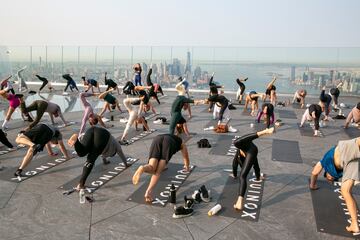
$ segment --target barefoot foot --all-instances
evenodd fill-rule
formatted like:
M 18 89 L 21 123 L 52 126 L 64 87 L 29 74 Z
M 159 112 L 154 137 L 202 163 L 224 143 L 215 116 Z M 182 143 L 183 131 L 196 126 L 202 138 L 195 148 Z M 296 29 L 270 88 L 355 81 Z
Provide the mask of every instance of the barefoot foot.
M 141 175 L 144 171 L 143 166 L 140 166 L 136 171 L 133 176 L 132 181 L 134 185 L 137 185 L 140 179 Z

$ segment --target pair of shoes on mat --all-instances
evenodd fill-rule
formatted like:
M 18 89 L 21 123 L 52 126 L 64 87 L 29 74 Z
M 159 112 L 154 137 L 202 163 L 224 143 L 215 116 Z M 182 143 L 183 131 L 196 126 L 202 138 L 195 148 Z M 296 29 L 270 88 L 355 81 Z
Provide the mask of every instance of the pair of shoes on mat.
M 119 140 L 118 143 L 119 141 L 120 145 L 128 145 L 131 143 L 129 141 L 125 140 Z
M 210 197 L 210 191 L 207 190 L 205 186 L 206 185 L 202 185 L 199 190 L 194 191 L 192 197 L 195 201 L 197 203 L 203 202 L 202 201 L 207 203 L 210 202 L 211 198 Z
M 174 210 L 173 216 L 172 217 L 177 219 L 187 217 L 192 215 L 194 211 L 194 210 L 190 208 L 186 208 L 183 206 L 179 206 L 181 207 L 176 207 Z

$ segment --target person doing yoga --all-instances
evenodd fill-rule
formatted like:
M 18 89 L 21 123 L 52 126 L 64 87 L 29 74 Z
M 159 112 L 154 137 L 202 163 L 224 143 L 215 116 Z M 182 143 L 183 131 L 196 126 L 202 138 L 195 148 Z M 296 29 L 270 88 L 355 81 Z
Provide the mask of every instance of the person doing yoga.
M 102 117 L 94 113 L 93 109 L 91 105 L 86 99 L 86 97 L 95 96 L 97 96 L 95 94 L 86 92 L 83 92 L 79 94 L 80 98 L 80 99 L 84 108 L 84 112 L 81 125 L 79 132 L 79 136 L 81 136 L 84 134 L 86 126 L 86 124 L 89 120 L 90 125 L 93 126 L 97 124 L 99 122 L 101 126 L 102 126 L 105 128 L 109 127 L 102 121 Z
M 82 175 L 79 182 L 77 186 L 77 190 L 84 189 L 85 187 L 86 180 L 91 172 L 97 158 L 101 155 L 103 160 L 104 165 L 110 163 L 106 158 L 114 156 L 116 154 L 120 157 L 125 167 L 128 167 L 126 158 L 119 143 L 117 141 L 110 133 L 109 131 L 103 128 L 95 126 L 93 126 L 87 130 L 82 138 L 79 139 L 78 134 L 74 134 L 70 137 L 68 141 L 68 145 L 74 148 L 77 153 L 79 157 L 87 156 L 87 159 L 84 165 Z
M 105 103 L 104 104 L 103 108 L 99 114 L 102 118 L 106 110 L 112 111 L 111 110 L 111 109 L 113 110 L 117 107 L 121 114 L 122 112 L 118 99 L 111 94 L 111 93 L 113 89 L 111 87 L 108 91 L 104 91 L 104 92 L 98 95 L 98 96 L 99 99 L 103 99 Z
M 349 124 L 352 122 L 354 122 L 356 124 L 360 124 L 360 101 L 351 111 L 348 115 L 346 119 L 346 122 L 344 128 L 348 128 Z
M 318 187 L 316 183 L 318 177 L 324 168 L 324 176 L 329 182 L 338 181 L 341 177 L 341 194 L 344 199 L 351 218 L 350 225 L 346 227 L 346 230 L 353 233 L 358 234 L 359 232 L 357 205 L 352 193 L 353 186 L 359 183 L 360 179 L 359 172 L 360 146 L 360 138 L 356 138 L 348 140 L 339 141 L 337 146 L 332 147 L 314 167 L 312 171 L 309 188 L 316 191 Z
M 39 94 L 43 88 L 49 83 L 47 79 L 48 78 L 42 77 L 41 76 L 36 74 L 35 76 L 41 81 L 42 81 L 42 84 L 39 90 Z M 48 87 L 51 92 L 53 88 L 52 87 L 50 83 Z
M 123 88 L 123 93 L 127 95 L 136 95 L 136 93 L 134 89 L 135 89 L 135 85 L 130 81 L 127 81 Z
M 329 114 L 331 110 L 331 104 L 332 98 L 329 94 L 325 93 L 325 86 L 324 86 L 321 92 L 320 96 L 320 100 L 323 104 L 324 106 L 324 114 L 325 116 L 324 121 L 328 121 L 330 117 L 329 118 Z
M 220 85 L 218 85 L 213 81 L 214 75 L 215 74 L 213 71 L 211 78 L 210 76 L 209 85 L 209 97 L 213 94 L 218 94 L 218 89 L 222 89 L 224 87 Z M 208 110 L 208 112 L 211 112 L 213 107 L 215 103 L 214 102 L 210 102 Z
M 301 108 L 304 108 L 305 104 L 305 98 L 307 94 L 307 91 L 303 89 L 299 89 L 301 90 L 297 90 L 294 95 L 293 102 L 294 103 L 299 103 Z
M 244 110 L 245 113 L 248 109 L 248 105 L 250 102 L 251 108 L 251 116 L 256 116 L 256 114 L 258 110 L 258 98 L 262 96 L 263 96 L 263 94 L 259 94 L 255 91 L 250 91 L 248 95 L 246 96 Z
M 101 93 L 100 87 L 98 81 L 97 81 L 93 79 L 86 79 L 86 77 L 84 76 L 80 78 L 82 79 L 84 85 L 85 91 L 86 92 L 88 92 L 91 88 L 92 93 L 94 93 L 94 87 L 98 88 L 99 93 Z
M 152 87 L 148 90 L 148 96 L 154 98 L 160 105 L 160 102 L 158 98 L 157 93 L 160 92 L 163 96 L 164 94 L 160 85 L 156 83 L 154 85 L 151 80 L 152 68 L 150 68 L 148 73 L 147 76 L 146 80 L 147 86 L 148 86 Z
M 262 105 L 262 109 L 259 113 L 257 118 L 257 122 L 260 123 L 260 120 L 262 116 L 264 116 L 266 124 L 266 128 L 269 128 L 271 123 L 272 124 L 273 124 L 275 119 L 274 112 L 274 106 L 270 103 L 265 103 Z M 270 119 L 271 117 L 271 121 Z
M 329 91 L 329 93 L 333 98 L 333 105 L 334 109 L 338 109 L 338 98 L 340 94 L 340 90 L 339 89 L 343 84 L 343 82 L 340 82 L 335 88 L 331 88 Z
M 5 89 L 6 88 L 8 93 L 11 92 L 13 94 L 15 94 L 15 92 L 12 85 L 10 81 L 10 78 L 13 76 L 11 75 L 10 75 L 4 79 L 0 82 L 1 90 Z
M 54 117 L 60 117 L 63 122 L 65 126 L 69 123 L 65 120 L 61 110 L 60 106 L 54 103 L 43 100 L 36 100 L 28 106 L 27 107 L 23 98 L 21 98 L 21 102 L 20 107 L 22 112 L 26 115 L 30 112 L 36 110 L 36 116 L 35 120 L 24 130 L 28 130 L 32 128 L 37 124 L 38 124 L 42 117 L 45 112 L 49 114 L 51 121 L 53 125 L 55 124 Z
M 276 77 L 273 77 L 273 78 L 267 86 L 265 93 L 262 98 L 263 98 L 263 101 L 266 101 L 267 97 L 269 97 L 271 103 L 275 106 L 277 99 L 276 90 L 276 86 L 274 84 L 276 80 Z
M 300 127 L 304 127 L 303 126 L 306 120 L 309 121 L 315 120 L 314 121 L 314 136 L 320 136 L 319 127 L 319 123 L 320 119 L 323 109 L 323 105 L 321 102 L 318 104 L 312 104 L 307 108 L 302 117 L 301 124 L 300 122 Z
M 24 67 L 17 71 L 17 76 L 19 87 L 19 91 L 22 92 L 26 92 L 28 89 L 28 87 L 25 81 L 23 75 L 22 77 L 22 73 L 27 67 L 28 66 L 24 66 Z
M 74 88 L 75 89 L 79 92 L 79 88 L 78 90 L 76 83 L 73 79 L 70 74 L 65 74 L 61 76 L 63 77 L 63 78 L 67 80 L 67 84 L 63 91 L 64 93 L 65 94 L 68 88 L 69 86 L 72 93 Z
M 254 168 L 255 175 L 257 180 L 262 180 L 264 179 L 261 175 L 260 169 L 257 156 L 258 154 L 258 150 L 257 146 L 252 141 L 264 135 L 272 134 L 274 131 L 274 127 L 255 133 L 251 133 L 243 136 L 239 138 L 234 141 L 234 146 L 238 149 L 236 154 L 233 160 L 232 166 L 233 170 L 232 177 L 237 178 L 237 169 L 239 164 L 241 166 L 241 170 L 239 176 L 239 186 L 238 197 L 235 204 L 233 206 L 235 210 L 243 210 L 244 204 L 244 197 L 246 192 L 247 184 L 247 177 L 251 169 Z
M 245 89 L 246 88 L 244 82 L 248 80 L 248 78 L 242 79 L 238 79 L 240 78 L 236 79 L 236 81 L 239 86 L 239 87 L 236 94 L 236 99 L 239 103 L 240 104 L 241 104 L 243 97 Z
M 18 135 L 16 139 L 16 143 L 25 145 L 29 147 L 29 148 L 21 163 L 19 167 L 14 174 L 17 177 L 23 177 L 22 172 L 31 161 L 33 157 L 39 152 L 46 146 L 47 151 L 49 156 L 56 156 L 57 154 L 52 151 L 51 144 L 56 144 L 66 159 L 70 159 L 72 157 L 68 153 L 66 149 L 62 140 L 62 135 L 58 129 L 54 127 L 47 124 L 40 123 L 29 130 L 24 131 Z
M 118 87 L 117 83 L 115 83 L 112 79 L 108 79 L 107 76 L 107 72 L 105 72 L 104 78 L 104 82 L 106 86 L 107 85 L 106 91 L 107 91 L 111 88 L 116 89 L 118 93 L 118 95 L 120 95 L 120 91 Z
M 149 155 L 148 159 L 148 163 L 139 167 L 134 174 L 132 180 L 133 184 L 136 185 L 139 183 L 140 178 L 143 173 L 147 173 L 152 175 L 150 181 L 149 185 L 145 193 L 145 203 L 152 203 L 153 200 L 152 193 L 153 190 L 159 180 L 161 174 L 174 154 L 179 151 L 181 151 L 183 159 L 184 165 L 184 171 L 190 171 L 190 161 L 188 151 L 185 143 L 183 143 L 181 138 L 172 134 L 161 134 L 154 138 L 150 147 Z
M 144 97 L 139 98 L 127 98 L 123 100 L 123 103 L 125 107 L 128 111 L 129 113 L 129 117 L 127 121 L 127 123 L 120 141 L 120 143 L 124 145 L 128 144 L 128 142 L 126 139 L 127 136 L 131 126 L 135 123 L 135 128 L 137 131 L 137 126 L 139 123 L 143 125 L 147 132 L 148 131 L 150 130 L 148 125 L 143 114 L 142 113 L 144 102 L 140 99 Z M 140 105 L 138 110 L 132 105 L 134 105 Z

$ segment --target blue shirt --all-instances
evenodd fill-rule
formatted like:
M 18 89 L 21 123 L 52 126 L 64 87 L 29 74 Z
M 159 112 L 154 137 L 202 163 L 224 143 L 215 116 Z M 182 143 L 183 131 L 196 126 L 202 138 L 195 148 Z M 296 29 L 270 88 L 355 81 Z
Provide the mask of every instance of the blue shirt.
M 331 175 L 333 177 L 338 179 L 342 177 L 342 171 L 338 172 L 335 167 L 334 162 L 334 156 L 335 148 L 337 147 L 332 147 L 324 156 L 320 162 L 325 171 Z

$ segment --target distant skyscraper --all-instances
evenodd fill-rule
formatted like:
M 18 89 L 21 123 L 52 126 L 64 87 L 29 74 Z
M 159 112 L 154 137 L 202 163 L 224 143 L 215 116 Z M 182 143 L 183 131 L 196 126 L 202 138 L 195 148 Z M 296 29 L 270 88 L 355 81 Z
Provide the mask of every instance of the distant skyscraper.
M 330 70 L 330 81 L 332 81 L 332 83 L 335 79 L 335 71 L 334 70 Z
M 185 68 L 185 73 L 190 72 L 191 74 L 191 54 L 188 50 L 187 55 L 187 56 Z
M 290 79 L 291 81 L 295 81 L 295 70 L 296 70 L 295 66 L 292 66 L 291 69 Z

